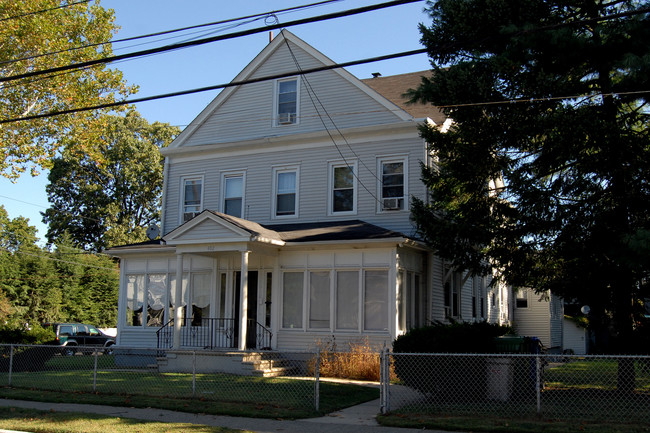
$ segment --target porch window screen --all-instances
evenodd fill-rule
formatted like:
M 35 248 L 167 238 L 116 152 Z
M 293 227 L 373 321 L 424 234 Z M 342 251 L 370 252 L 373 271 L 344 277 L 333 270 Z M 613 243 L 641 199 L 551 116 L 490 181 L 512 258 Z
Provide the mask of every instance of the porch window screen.
M 364 330 L 387 330 L 388 308 L 387 302 L 388 294 L 388 272 L 384 270 L 379 270 L 375 271 L 365 271 L 364 304 Z
M 358 330 L 359 300 L 359 275 L 358 271 L 338 271 L 336 275 L 336 303 L 337 307 L 336 312 L 336 328 L 343 330 Z
M 152 274 L 148 276 L 147 293 L 147 326 L 160 327 L 164 324 L 164 299 L 167 287 L 167 274 Z
M 127 305 L 126 312 L 126 326 L 142 326 L 143 322 L 144 289 L 144 275 L 139 274 L 137 275 L 127 275 L 126 301 Z
M 209 318 L 210 310 L 210 299 L 211 275 L 206 273 L 204 274 L 193 274 L 192 277 L 191 295 L 192 315 L 191 322 L 192 326 L 204 326 L 203 320 Z
M 282 324 L 283 328 L 302 328 L 303 298 L 303 272 L 285 272 L 283 275 L 283 293 L 282 306 L 283 310 Z
M 321 271 L 319 272 L 310 272 L 310 295 L 309 328 L 330 328 L 330 273 L 327 271 Z

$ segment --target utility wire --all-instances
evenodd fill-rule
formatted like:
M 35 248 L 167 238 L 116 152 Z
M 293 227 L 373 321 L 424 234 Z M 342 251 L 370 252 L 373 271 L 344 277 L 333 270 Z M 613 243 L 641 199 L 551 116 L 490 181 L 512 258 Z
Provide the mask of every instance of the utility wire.
M 56 111 L 35 115 L 9 119 L 0 120 L 0 124 L 24 121 L 50 117 L 60 115 L 92 110 L 119 106 L 185 95 L 255 83 L 279 79 L 302 74 L 306 74 L 357 65 L 398 58 L 414 55 L 426 53 L 427 49 L 418 49 L 409 51 L 342 63 L 317 67 L 305 70 L 301 72 L 295 71 L 263 77 L 204 87 L 158 95 L 114 102 L 92 106 L 75 108 L 66 110 Z
M 262 18 L 274 14 L 283 13 L 296 10 L 309 8 L 334 2 L 338 2 L 343 0 L 326 0 L 320 2 L 262 13 L 242 17 L 223 20 L 175 29 L 163 31 L 137 36 L 96 43 L 71 48 L 64 50 L 55 51 L 17 59 L 2 61 L 0 64 L 5 64 L 34 59 L 78 50 L 88 48 L 131 41 L 165 35 L 195 29 L 223 24 L 255 18 Z
M 418 2 L 423 0 L 394 0 L 384 3 L 373 5 L 312 17 L 296 20 L 288 22 L 284 25 L 278 23 L 266 26 L 262 28 L 258 28 L 186 42 L 169 45 L 131 53 L 86 61 L 68 65 L 24 73 L 6 77 L 1 77 L 0 82 L 7 82 L 25 78 L 63 71 L 81 68 L 94 65 L 103 64 L 125 59 L 143 56 L 190 47 L 197 46 L 213 42 L 246 36 L 280 28 L 317 22 L 354 15 L 400 5 Z
M 27 16 L 34 15 L 51 11 L 55 10 L 69 7 L 74 6 L 79 4 L 88 3 L 93 0 L 82 0 L 77 2 L 46 9 L 36 11 L 8 17 L 0 19 L 0 22 L 6 21 L 8 20 L 22 18 Z

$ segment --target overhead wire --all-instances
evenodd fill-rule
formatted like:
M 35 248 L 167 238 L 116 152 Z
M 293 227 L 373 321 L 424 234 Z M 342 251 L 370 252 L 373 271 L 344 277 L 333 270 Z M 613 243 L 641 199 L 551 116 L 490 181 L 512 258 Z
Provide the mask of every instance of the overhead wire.
M 65 52 L 69 52 L 92 47 L 114 44 L 136 40 L 150 38 L 195 29 L 223 24 L 255 18 L 264 18 L 270 14 L 285 13 L 296 10 L 312 8 L 330 3 L 342 1 L 343 0 L 325 0 L 319 2 L 256 14 L 249 15 L 237 18 L 233 18 L 174 29 L 157 32 L 136 36 L 89 44 L 77 47 L 73 47 L 68 49 L 50 52 L 16 59 L 0 61 L 0 64 L 12 63 L 27 60 L 31 60 L 42 57 L 60 54 Z M 129 47 L 122 47 L 121 49 L 131 48 Z M 149 42 L 149 43 L 160 42 L 158 41 Z
M 43 75 L 51 73 L 108 63 L 129 58 L 141 57 L 147 55 L 197 46 L 222 40 L 226 40 L 259 33 L 274 29 L 311 23 L 349 16 L 400 5 L 418 2 L 423 0 L 393 0 L 389 2 L 336 12 L 318 16 L 305 18 L 287 22 L 284 26 L 280 24 L 271 25 L 260 28 L 256 28 L 233 33 L 205 38 L 197 40 L 174 44 L 164 46 L 125 54 L 113 56 L 45 69 L 46 70 L 37 70 L 5 77 L 0 77 L 0 82 L 8 82 L 20 79 Z
M 341 137 L 357 160 L 378 180 L 380 180 L 375 173 L 365 165 L 363 161 L 352 148 L 346 138 L 329 114 L 326 108 L 311 85 L 306 75 L 302 73 L 302 69 L 295 54 L 292 49 L 287 38 L 284 39 L 285 44 L 293 60 L 296 67 L 305 81 L 307 92 L 322 124 L 329 137 L 339 154 L 357 182 L 364 188 L 377 203 L 381 204 L 381 202 L 377 197 L 364 183 L 359 176 L 359 173 L 349 164 L 347 160 L 330 131 L 323 117 L 320 113 L 318 106 L 320 106 L 340 137 Z
M 88 3 L 93 0 L 82 0 L 72 3 L 70 3 L 47 9 L 44 9 L 18 15 L 7 17 L 0 19 L 0 23 L 8 20 L 21 18 L 32 15 L 48 12 L 55 10 L 74 6 L 80 4 Z

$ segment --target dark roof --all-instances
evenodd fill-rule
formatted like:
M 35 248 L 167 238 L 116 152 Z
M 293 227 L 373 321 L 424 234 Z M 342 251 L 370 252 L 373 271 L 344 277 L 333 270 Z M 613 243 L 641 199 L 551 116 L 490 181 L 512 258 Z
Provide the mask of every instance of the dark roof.
M 342 241 L 353 240 L 372 240 L 394 238 L 407 238 L 404 234 L 390 230 L 358 220 L 353 220 L 349 221 L 327 222 L 302 223 L 294 224 L 277 224 L 265 226 L 269 229 L 278 233 L 283 241 L 288 242 Z
M 432 72 L 428 70 L 384 77 L 380 76 L 367 79 L 362 79 L 361 81 L 386 98 L 411 115 L 415 118 L 421 118 L 430 117 L 437 125 L 442 125 L 447 117 L 436 107 L 432 105 L 418 103 L 410 104 L 404 95 L 408 90 L 417 88 L 422 82 L 422 76 L 431 76 Z

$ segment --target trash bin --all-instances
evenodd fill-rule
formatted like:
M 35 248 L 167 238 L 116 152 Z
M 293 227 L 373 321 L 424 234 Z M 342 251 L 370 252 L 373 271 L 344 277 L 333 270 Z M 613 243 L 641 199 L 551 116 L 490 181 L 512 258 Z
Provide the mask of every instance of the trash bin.
M 525 337 L 518 336 L 514 335 L 503 335 L 505 336 L 496 337 L 495 340 L 496 349 L 497 353 L 523 353 Z
M 498 358 L 488 358 L 486 364 L 487 373 L 486 374 L 487 378 L 486 397 L 489 400 L 507 401 L 510 397 L 512 389 L 513 376 L 512 365 L 512 359 L 505 357 L 500 357 Z

